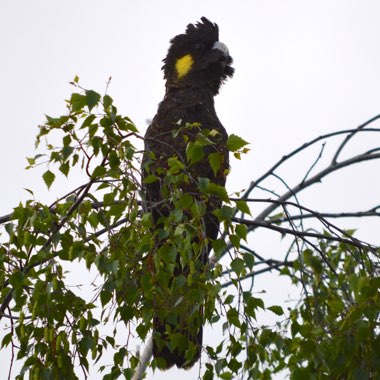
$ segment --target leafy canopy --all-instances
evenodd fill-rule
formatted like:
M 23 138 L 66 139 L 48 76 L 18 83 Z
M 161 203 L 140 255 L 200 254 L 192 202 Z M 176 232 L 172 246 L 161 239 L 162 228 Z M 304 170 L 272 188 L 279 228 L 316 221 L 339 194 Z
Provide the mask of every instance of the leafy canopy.
M 69 178 L 74 169 L 79 168 L 85 178 L 83 184 L 49 205 L 31 199 L 16 207 L 4 227 L 6 235 L 0 248 L 1 318 L 9 320 L 11 327 L 2 339 L 1 348 L 12 346 L 23 365 L 17 378 L 46 379 L 75 379 L 88 374 L 92 366 L 97 365 L 104 379 L 132 378 L 140 358 L 128 342 L 130 335 L 144 341 L 150 333 L 157 302 L 162 306 L 158 313 L 172 312 L 174 319 L 181 315 L 185 296 L 198 304 L 205 302 L 204 319 L 207 324 L 222 323 L 223 339 L 205 347 L 207 359 L 202 379 L 232 379 L 242 375 L 247 378 L 266 379 L 287 368 L 291 379 L 374 379 L 380 377 L 379 339 L 380 283 L 378 272 L 378 252 L 351 246 L 348 242 L 330 241 L 328 232 L 317 243 L 300 251 L 297 259 L 282 266 L 279 273 L 304 291 L 299 303 L 285 310 L 279 305 L 268 306 L 241 280 L 255 274 L 256 256 L 242 246 L 248 244 L 250 224 L 237 220 L 236 213 L 251 214 L 247 200 L 242 197 L 231 200 L 225 189 L 204 178 L 198 179 L 199 195 L 181 192 L 183 184 L 191 180 L 186 169 L 198 161 L 212 131 L 200 131 L 197 139 L 188 143 L 185 162 L 174 156 L 169 159 L 165 182 L 168 200 L 174 207 L 164 221 L 164 228 L 154 229 L 150 206 L 141 207 L 140 183 L 141 137 L 130 118 L 119 115 L 111 96 L 81 89 L 76 78 L 73 83 L 78 89 L 67 102 L 68 114 L 57 117 L 48 116 L 37 137 L 36 146 L 46 140 L 46 149 L 27 160 L 30 168 L 43 164 L 47 167 L 42 178 L 48 188 L 52 187 L 59 173 Z M 215 213 L 223 226 L 223 234 L 215 241 L 193 241 L 201 230 L 206 202 L 213 197 L 221 198 L 225 204 Z M 96 274 L 89 293 L 72 286 L 67 267 L 70 263 L 81 265 Z M 211 243 L 215 256 L 213 263 L 200 272 L 196 254 Z M 238 158 L 247 151 L 247 142 L 234 134 L 228 139 L 228 148 Z M 273 313 L 279 317 L 277 326 L 257 326 L 257 312 Z M 190 273 L 170 281 L 179 256 L 182 264 L 190 267 Z M 210 165 L 215 172 L 219 170 L 221 157 L 214 153 L 209 156 Z M 181 346 L 183 337 L 172 334 L 172 347 Z M 105 352 L 114 352 L 111 362 L 102 362 Z M 145 178 L 145 183 L 152 183 L 158 179 L 153 175 Z M 48 139 L 59 141 L 55 146 Z M 195 312 L 190 318 L 200 318 Z M 217 262 L 222 258 L 227 264 Z

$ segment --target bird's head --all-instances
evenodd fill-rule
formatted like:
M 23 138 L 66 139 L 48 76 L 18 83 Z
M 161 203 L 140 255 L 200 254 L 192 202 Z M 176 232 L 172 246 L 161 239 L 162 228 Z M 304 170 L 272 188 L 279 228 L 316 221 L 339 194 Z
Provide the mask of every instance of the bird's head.
M 218 92 L 220 87 L 225 80 L 233 75 L 232 60 L 226 45 L 219 41 L 219 30 L 217 24 L 212 23 L 207 18 L 202 17 L 200 22 L 188 25 L 185 33 L 178 35 L 171 40 L 171 44 L 163 65 L 164 76 L 168 87 L 182 88 L 189 87 L 203 87 L 210 88 L 215 96 Z

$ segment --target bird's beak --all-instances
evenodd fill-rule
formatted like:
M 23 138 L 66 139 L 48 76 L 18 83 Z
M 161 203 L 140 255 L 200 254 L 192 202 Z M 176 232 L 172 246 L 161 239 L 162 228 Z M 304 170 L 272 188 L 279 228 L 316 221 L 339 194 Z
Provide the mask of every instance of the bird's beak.
M 223 43 L 219 41 L 216 41 L 213 46 L 212 49 L 216 49 L 222 52 L 224 57 L 226 58 L 229 57 L 229 51 L 227 46 Z

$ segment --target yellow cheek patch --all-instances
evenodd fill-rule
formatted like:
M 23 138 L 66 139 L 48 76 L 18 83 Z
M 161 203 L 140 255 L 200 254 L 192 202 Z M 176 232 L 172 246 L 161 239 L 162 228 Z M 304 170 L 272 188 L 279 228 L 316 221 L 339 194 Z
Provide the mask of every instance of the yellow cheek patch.
M 175 64 L 175 67 L 177 74 L 178 79 L 180 79 L 187 75 L 191 68 L 194 62 L 192 56 L 189 54 L 187 54 L 177 60 Z

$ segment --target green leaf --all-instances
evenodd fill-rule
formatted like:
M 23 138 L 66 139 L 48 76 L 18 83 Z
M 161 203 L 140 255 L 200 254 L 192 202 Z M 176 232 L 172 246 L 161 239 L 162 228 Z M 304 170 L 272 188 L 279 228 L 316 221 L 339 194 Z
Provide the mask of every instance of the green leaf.
M 28 161 L 29 165 L 34 165 L 36 161 L 34 157 L 26 157 L 27 161 Z
M 228 367 L 235 373 L 237 373 L 240 368 L 241 368 L 242 364 L 243 363 L 241 363 L 234 358 L 232 358 L 228 364 Z
M 13 236 L 14 232 L 15 225 L 13 224 L 15 223 L 10 222 L 5 225 L 5 229 L 7 233 L 11 236 Z
M 246 201 L 242 200 L 239 200 L 235 201 L 237 209 L 245 214 L 252 215 L 249 207 Z
M 213 249 L 216 255 L 219 256 L 223 253 L 227 246 L 224 240 L 225 239 L 217 239 L 213 241 L 212 244 Z
M 96 118 L 97 117 L 93 114 L 90 114 L 90 115 L 86 117 L 86 118 L 82 124 L 80 128 L 81 129 L 85 129 L 83 128 L 89 127 Z
M 284 315 L 284 312 L 281 306 L 274 305 L 266 308 L 271 311 L 277 315 L 279 316 Z
M 70 102 L 72 109 L 72 111 L 75 112 L 82 110 L 83 108 L 86 104 L 87 103 L 86 98 L 85 96 L 77 93 L 74 93 L 71 95 Z
M 155 175 L 151 174 L 144 178 L 143 183 L 146 184 L 150 184 L 155 182 L 160 178 Z
M 243 258 L 247 267 L 251 270 L 253 269 L 254 263 L 255 262 L 253 254 L 246 252 L 245 254 L 244 252 Z
M 207 369 L 203 376 L 202 380 L 213 380 L 214 378 L 213 368 L 214 367 L 210 366 L 212 368 L 207 368 Z M 206 367 L 208 364 L 209 363 L 206 363 Z
M 167 244 L 164 244 L 158 251 L 158 253 L 163 261 L 167 263 L 171 263 L 175 262 L 177 255 L 177 251 L 175 247 L 171 245 Z
M 242 272 L 244 268 L 244 260 L 243 260 L 240 258 L 235 258 L 231 263 L 230 265 L 233 271 L 238 275 L 240 275 Z
M 222 157 L 221 153 L 217 152 L 213 153 L 210 153 L 208 157 L 209 162 L 215 176 L 216 176 L 221 166 L 222 161 Z
M 250 292 L 244 292 L 243 297 L 248 306 L 255 308 L 258 308 L 265 309 L 264 301 L 260 298 L 255 297 L 254 298 Z
M 204 151 L 202 147 L 194 142 L 190 142 L 187 144 L 186 151 L 186 158 L 190 165 L 192 165 L 201 160 L 204 156 Z
M 239 328 L 241 327 L 241 325 L 239 319 L 239 314 L 237 310 L 238 309 L 232 308 L 227 311 L 227 319 L 229 323 Z
M 124 117 L 123 120 L 125 120 L 127 125 L 127 130 L 134 132 L 138 132 L 138 129 L 137 128 L 130 118 L 126 117 Z
M 74 149 L 72 146 L 65 146 L 64 148 L 63 146 L 62 153 L 62 159 L 65 161 L 69 158 L 72 153 L 73 153 Z
M 23 189 L 25 190 L 30 194 L 33 196 L 34 196 L 34 192 L 30 189 L 26 188 Z
M 118 155 L 115 151 L 111 151 L 109 155 L 109 164 L 112 170 L 120 166 L 120 160 Z
M 225 188 L 225 187 L 216 184 L 211 182 L 208 178 L 199 178 L 198 186 L 200 191 L 203 193 L 216 196 L 226 202 L 229 202 L 228 194 Z
M 193 198 L 190 194 L 186 193 L 185 194 L 181 194 L 181 195 L 174 203 L 176 208 L 181 209 L 186 209 L 190 208 L 193 203 L 194 199 Z
M 300 368 L 295 368 L 295 369 L 291 374 L 290 380 L 301 380 L 310 379 L 310 373 L 308 369 L 306 368 L 298 367 Z
M 109 108 L 112 104 L 113 103 L 113 99 L 108 95 L 104 95 L 103 100 L 104 109 L 106 110 L 110 109 Z
M 106 171 L 106 168 L 103 166 L 100 165 L 96 167 L 93 172 L 92 175 L 93 178 L 97 177 L 101 177 L 101 176 L 105 175 Z
M 46 119 L 46 124 L 54 128 L 61 128 L 68 120 L 69 119 L 68 116 L 62 116 L 58 118 L 54 118 L 47 115 L 45 115 Z M 41 130 L 40 136 L 41 135 L 46 134 L 49 132 L 46 130 Z
M 201 192 L 206 192 L 208 187 L 210 183 L 210 179 L 208 178 L 206 178 L 200 177 L 198 181 L 198 186 Z
M 182 162 L 177 159 L 179 158 L 174 157 L 170 157 L 168 160 L 168 164 L 169 168 L 168 170 L 168 174 L 173 175 L 183 170 L 184 166 Z
M 75 166 L 77 163 L 79 159 L 79 155 L 78 154 L 74 154 L 72 160 L 72 166 Z
M 225 372 L 221 374 L 220 373 L 219 377 L 224 380 L 229 380 L 233 378 L 233 374 L 230 372 Z
M 71 136 L 69 135 L 65 135 L 62 140 L 63 142 L 63 146 L 65 147 L 70 145 L 71 140 Z
M 240 248 L 240 242 L 241 238 L 237 235 L 235 234 L 231 234 L 230 233 L 229 238 L 233 246 L 238 249 Z
M 67 162 L 60 165 L 59 170 L 67 177 L 69 173 L 70 169 L 70 166 L 68 162 Z
M 226 221 L 230 221 L 232 218 L 235 212 L 235 208 L 224 205 L 218 210 L 214 211 L 214 213 L 217 217 L 220 222 Z
M 243 224 L 237 224 L 235 228 L 235 231 L 238 236 L 242 239 L 246 241 L 247 241 L 247 226 Z
M 42 176 L 45 183 L 48 189 L 50 188 L 55 179 L 55 174 L 49 170 L 47 170 Z
M 130 120 L 130 119 L 126 117 L 122 118 L 122 117 L 118 115 L 116 118 L 116 123 L 120 130 L 124 131 L 128 131 L 137 132 L 137 128 L 135 126 Z
M 97 105 L 101 98 L 100 94 L 99 94 L 92 90 L 87 90 L 86 93 L 86 103 L 90 111 Z
M 182 288 L 186 283 L 186 277 L 183 275 L 179 275 L 179 276 L 175 278 L 175 282 L 177 287 L 180 288 Z
M 23 272 L 17 271 L 16 270 L 9 278 L 9 283 L 16 289 L 20 288 L 24 285 L 23 284 L 25 278 L 25 274 Z
M 143 227 L 147 228 L 151 228 L 153 226 L 151 213 L 144 213 L 141 219 L 141 223 Z
M 11 341 L 12 341 L 13 333 L 14 332 L 9 332 L 11 333 L 6 334 L 3 338 L 1 345 L 1 348 L 8 346 Z
M 315 274 L 319 274 L 322 272 L 323 268 L 323 266 L 321 260 L 315 255 L 313 251 L 309 249 L 305 249 L 303 252 L 303 258 L 306 265 L 310 267 L 314 270 Z
M 102 307 L 104 307 L 112 298 L 112 292 L 106 291 L 108 290 L 103 289 L 100 294 L 100 298 Z
M 237 151 L 246 145 L 250 144 L 240 137 L 234 134 L 232 134 L 228 137 L 227 144 L 228 150 L 233 152 Z

